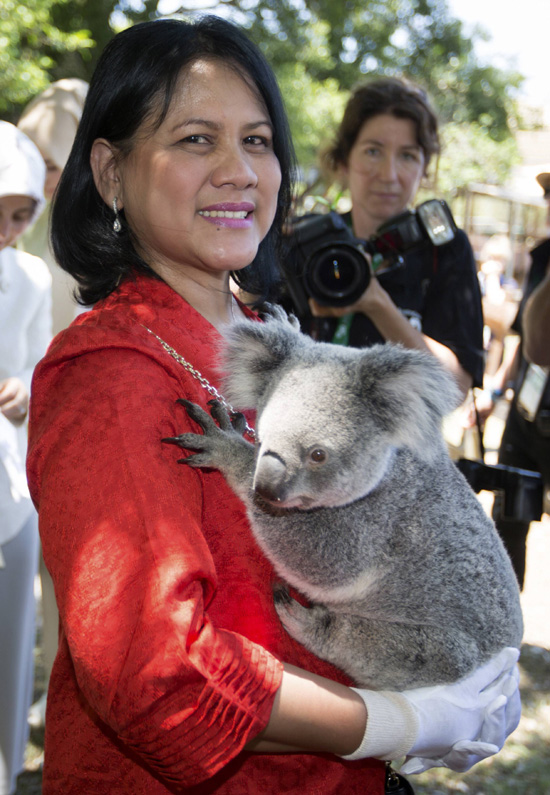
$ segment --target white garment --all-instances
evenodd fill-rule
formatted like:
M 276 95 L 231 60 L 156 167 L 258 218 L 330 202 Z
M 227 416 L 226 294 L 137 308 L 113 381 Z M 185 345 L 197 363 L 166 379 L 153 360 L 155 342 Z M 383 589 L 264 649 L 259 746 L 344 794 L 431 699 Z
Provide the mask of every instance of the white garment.
M 57 264 L 49 242 L 49 226 L 50 204 L 48 203 L 45 211 L 32 226 L 18 241 L 17 248 L 37 256 L 44 260 L 50 271 L 52 278 L 52 299 L 53 335 L 66 328 L 79 314 L 87 309 L 76 302 L 74 293 L 77 283 L 71 275 L 66 272 Z
M 0 626 L 2 630 L 2 642 L 0 646 L 0 795 L 8 795 L 15 790 L 16 776 L 23 770 L 25 749 L 28 736 L 27 713 L 32 700 L 33 684 L 33 653 L 35 638 L 35 607 L 33 584 L 37 568 L 39 543 L 36 511 L 27 520 L 17 535 L 4 548 L 6 567 L 0 570 Z
M 45 263 L 38 258 L 9 247 L 0 252 L 0 381 L 13 376 L 20 378 L 29 391 L 34 367 L 44 355 L 51 338 L 51 276 Z M 14 537 L 34 510 L 26 488 L 25 463 L 27 438 L 27 429 L 25 424 L 17 428 L 0 413 L 0 546 Z
M 0 196 L 28 196 L 34 200 L 35 204 L 32 221 L 36 220 L 45 207 L 44 187 L 46 172 L 46 165 L 38 148 L 29 137 L 11 123 L 4 121 L 0 121 Z
M 25 107 L 17 125 L 37 146 L 45 159 L 51 159 L 59 169 L 63 169 L 68 159 L 82 112 L 89 84 L 77 78 L 65 78 L 51 84 L 47 89 L 36 97 Z
M 26 490 L 25 460 L 27 443 L 27 424 L 15 427 L 0 410 L 0 551 L 4 566 L 0 571 L 0 729 L 0 795 L 6 795 L 14 790 L 16 776 L 23 766 L 25 746 L 28 734 L 27 716 L 32 696 L 35 603 L 33 593 L 33 582 L 37 570 L 39 545 L 37 515 Z M 13 377 L 19 378 L 29 391 L 34 367 L 44 355 L 51 338 L 51 277 L 45 263 L 36 257 L 8 247 L 0 250 L 0 381 Z M 27 196 L 35 200 L 34 221 L 44 205 L 45 164 L 35 144 L 13 125 L 0 120 L 0 196 Z
M 25 467 L 21 455 L 17 430 L 13 424 L 0 412 L 0 569 L 4 564 L 1 554 L 1 545 L 11 540 L 18 532 L 33 511 L 25 474 Z

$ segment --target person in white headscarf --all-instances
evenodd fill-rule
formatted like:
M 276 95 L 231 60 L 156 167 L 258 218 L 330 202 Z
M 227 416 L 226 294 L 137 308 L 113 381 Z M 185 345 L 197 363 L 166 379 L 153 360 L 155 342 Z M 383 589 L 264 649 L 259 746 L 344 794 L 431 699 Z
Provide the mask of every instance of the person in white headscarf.
M 32 373 L 35 366 L 45 353 L 51 338 L 51 277 L 45 263 L 38 258 L 14 248 L 14 243 L 41 213 L 45 205 L 43 190 L 46 168 L 38 148 L 16 126 L 0 120 L 0 639 L 0 795 L 11 795 L 15 790 L 17 776 L 23 765 L 25 748 L 28 736 L 27 713 L 32 698 L 33 678 L 33 654 L 35 638 L 35 607 L 33 585 L 38 563 L 39 540 L 36 512 L 29 496 L 24 466 L 27 440 L 26 422 Z
M 38 147 L 46 164 L 45 197 L 50 202 L 72 147 L 88 88 L 88 83 L 77 78 L 66 78 L 53 83 L 26 106 L 22 113 L 17 125 Z M 49 212 L 45 212 L 23 238 L 21 248 L 42 258 L 47 264 L 52 275 L 53 327 L 54 334 L 67 327 L 82 309 L 76 302 L 73 295 L 75 281 L 56 264 L 49 244 L 48 231 Z
M 53 83 L 26 106 L 18 122 L 18 127 L 36 144 L 46 164 L 45 197 L 48 202 L 48 209 L 22 238 L 21 245 L 23 249 L 44 259 L 52 275 L 52 306 L 54 335 L 68 326 L 83 309 L 75 300 L 73 293 L 76 284 L 73 278 L 56 264 L 49 242 L 48 226 L 49 222 L 49 205 L 73 144 L 89 84 L 77 78 L 66 78 Z M 57 650 L 58 614 L 53 585 L 40 553 L 39 566 L 42 596 L 43 625 L 42 644 L 44 663 L 45 690 L 38 700 L 32 705 L 29 714 L 29 722 L 34 727 L 44 726 L 48 683 Z

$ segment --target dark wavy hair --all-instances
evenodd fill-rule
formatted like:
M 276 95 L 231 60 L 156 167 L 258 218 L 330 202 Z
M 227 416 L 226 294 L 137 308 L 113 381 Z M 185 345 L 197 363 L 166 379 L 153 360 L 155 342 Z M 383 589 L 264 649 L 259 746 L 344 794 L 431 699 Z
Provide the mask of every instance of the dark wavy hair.
M 290 210 L 295 159 L 284 104 L 272 70 L 261 52 L 238 27 L 218 17 L 206 15 L 193 22 L 171 19 L 140 23 L 114 36 L 101 55 L 91 81 L 82 116 L 71 152 L 55 194 L 51 219 L 51 242 L 58 264 L 78 282 L 77 299 L 81 304 L 90 305 L 110 294 L 126 275 L 136 271 L 157 276 L 136 250 L 131 233 L 121 212 L 122 231 L 114 235 L 112 228 L 114 216 L 96 189 L 90 164 L 90 155 L 94 139 L 104 138 L 117 147 L 123 158 L 131 152 L 138 132 L 146 125 L 154 132 L 166 117 L 180 75 L 201 57 L 218 60 L 235 69 L 256 89 L 269 115 L 274 130 L 273 146 L 280 165 L 282 177 L 275 218 L 251 265 L 231 275 L 242 289 L 263 299 L 271 296 L 280 278 L 278 264 L 281 248 L 283 224 Z
M 415 124 L 417 142 L 424 154 L 426 169 L 432 156 L 440 151 L 437 116 L 432 108 L 427 94 L 423 89 L 405 78 L 383 77 L 360 83 L 353 90 L 347 104 L 333 143 L 323 154 L 324 165 L 334 172 L 340 166 L 347 165 L 350 153 L 365 122 L 376 116 L 384 114 L 392 115 L 398 118 L 409 119 Z

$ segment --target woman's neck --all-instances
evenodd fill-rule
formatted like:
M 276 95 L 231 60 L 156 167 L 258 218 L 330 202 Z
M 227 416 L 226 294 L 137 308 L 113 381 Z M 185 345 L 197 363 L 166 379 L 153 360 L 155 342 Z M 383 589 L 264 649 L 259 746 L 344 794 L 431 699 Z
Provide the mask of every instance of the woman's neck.
M 361 210 L 360 206 L 352 205 L 351 214 L 353 233 L 356 238 L 367 239 L 375 233 L 379 225 L 378 221 L 367 215 Z
M 231 291 L 228 272 L 213 273 L 203 272 L 194 269 L 186 271 L 163 268 L 154 268 L 163 280 L 221 333 L 225 327 L 232 324 L 236 319 L 241 319 L 243 314 Z

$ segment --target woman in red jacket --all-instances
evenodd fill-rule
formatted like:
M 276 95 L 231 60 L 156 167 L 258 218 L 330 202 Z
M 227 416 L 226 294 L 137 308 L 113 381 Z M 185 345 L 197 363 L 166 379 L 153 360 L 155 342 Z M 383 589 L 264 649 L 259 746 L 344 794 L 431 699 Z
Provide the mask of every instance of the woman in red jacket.
M 290 200 L 292 151 L 281 99 L 269 65 L 241 31 L 218 18 L 206 17 L 194 24 L 169 19 L 137 25 L 114 37 L 97 65 L 73 148 L 58 189 L 53 211 L 53 239 L 57 260 L 78 280 L 81 303 L 96 306 L 56 337 L 34 378 L 28 468 L 30 487 L 39 512 L 44 558 L 54 581 L 60 616 L 60 640 L 49 688 L 43 793 L 160 795 L 167 792 L 234 793 L 383 793 L 384 760 L 409 754 L 415 771 L 439 763 L 461 769 L 496 751 L 520 718 L 515 650 L 509 650 L 465 682 L 433 693 L 385 694 L 351 690 L 342 673 L 314 657 L 283 632 L 272 603 L 273 570 L 253 540 L 243 507 L 219 474 L 178 467 L 178 452 L 160 440 L 192 427 L 177 399 L 184 397 L 205 407 L 219 381 L 214 355 L 225 326 L 238 318 L 257 316 L 233 297 L 228 282 L 231 273 L 247 292 L 264 295 L 275 282 L 278 243 Z

